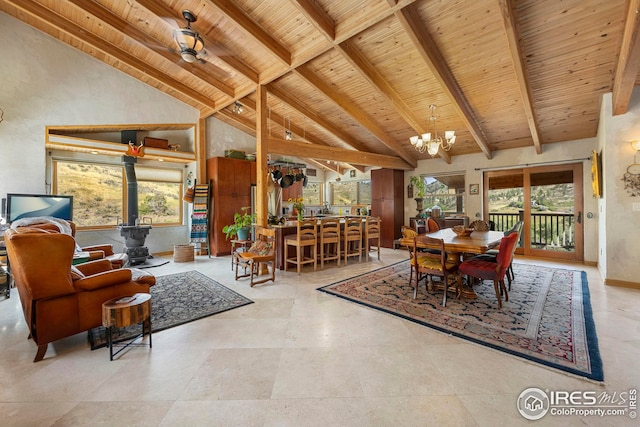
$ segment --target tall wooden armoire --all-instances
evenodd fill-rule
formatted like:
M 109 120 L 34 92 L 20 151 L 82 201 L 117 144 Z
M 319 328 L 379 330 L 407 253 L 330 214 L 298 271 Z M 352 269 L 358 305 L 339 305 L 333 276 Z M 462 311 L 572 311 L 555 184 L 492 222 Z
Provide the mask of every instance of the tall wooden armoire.
M 394 240 L 401 237 L 401 228 L 404 222 L 404 172 L 401 170 L 385 169 L 376 169 L 371 170 L 372 216 L 376 216 L 381 218 L 381 247 L 392 248 Z
M 207 175 L 212 184 L 211 196 L 210 243 L 211 254 L 215 256 L 231 254 L 231 244 L 222 231 L 223 226 L 233 223 L 235 213 L 240 212 L 242 207 L 251 206 L 251 184 L 256 180 L 252 178 L 252 162 L 244 160 L 222 157 L 216 157 L 207 159 Z

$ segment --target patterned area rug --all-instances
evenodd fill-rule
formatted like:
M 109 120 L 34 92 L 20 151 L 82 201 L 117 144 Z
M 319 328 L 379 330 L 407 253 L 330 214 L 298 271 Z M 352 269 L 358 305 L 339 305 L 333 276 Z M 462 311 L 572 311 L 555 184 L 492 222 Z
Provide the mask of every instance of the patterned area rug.
M 574 270 L 552 268 L 514 263 L 515 280 L 509 293 L 509 302 L 503 302 L 503 309 L 498 309 L 493 283 L 488 281 L 474 287 L 478 299 L 456 299 L 454 293 L 450 292 L 446 307 L 441 307 L 442 291 L 427 292 L 421 280 L 417 298 L 413 299 L 413 287 L 409 283 L 410 270 L 408 260 L 384 268 L 323 287 L 318 290 L 389 313 L 444 332 L 529 360 L 597 381 L 603 381 L 603 371 L 591 308 L 586 273 Z
M 196 271 L 187 271 L 189 272 L 159 276 L 155 286 L 151 287 L 151 313 L 152 331 L 156 332 L 249 304 L 254 302 L 241 295 L 210 278 Z M 89 339 L 92 350 L 106 346 L 106 330 L 103 326 L 89 330 Z M 114 342 L 124 341 L 141 333 L 141 324 L 118 330 L 114 335 Z

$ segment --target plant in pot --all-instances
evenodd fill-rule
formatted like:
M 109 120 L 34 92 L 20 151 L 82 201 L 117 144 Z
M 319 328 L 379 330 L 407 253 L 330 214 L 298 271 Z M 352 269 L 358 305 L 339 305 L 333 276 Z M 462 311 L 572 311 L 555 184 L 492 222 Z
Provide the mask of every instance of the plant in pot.
M 255 214 L 249 213 L 250 207 L 241 207 L 241 212 L 236 212 L 234 215 L 234 223 L 229 225 L 225 225 L 222 230 L 226 235 L 226 239 L 231 239 L 237 236 L 238 240 L 248 240 L 252 225 L 255 219 Z
M 416 201 L 418 214 L 419 217 L 422 217 L 424 208 L 423 205 L 424 198 L 426 195 L 426 183 L 423 177 L 419 176 L 413 176 L 410 178 L 410 182 L 414 190 L 414 200 Z

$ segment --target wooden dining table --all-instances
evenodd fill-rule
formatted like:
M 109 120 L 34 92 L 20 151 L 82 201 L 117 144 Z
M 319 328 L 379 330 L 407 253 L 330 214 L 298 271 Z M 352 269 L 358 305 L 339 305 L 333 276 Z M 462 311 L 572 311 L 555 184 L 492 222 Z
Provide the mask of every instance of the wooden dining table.
M 461 258 L 463 254 L 481 254 L 492 248 L 499 246 L 501 240 L 504 235 L 503 231 L 474 231 L 468 236 L 459 236 L 450 228 L 446 228 L 434 232 L 422 234 L 436 239 L 442 239 L 444 242 L 445 251 Z M 463 298 L 473 299 L 478 298 L 473 289 L 467 286 L 463 286 L 462 293 Z M 410 237 L 400 239 L 400 245 L 407 247 L 412 246 L 414 241 L 414 237 Z M 438 249 L 438 247 L 418 241 L 416 247 L 423 248 Z

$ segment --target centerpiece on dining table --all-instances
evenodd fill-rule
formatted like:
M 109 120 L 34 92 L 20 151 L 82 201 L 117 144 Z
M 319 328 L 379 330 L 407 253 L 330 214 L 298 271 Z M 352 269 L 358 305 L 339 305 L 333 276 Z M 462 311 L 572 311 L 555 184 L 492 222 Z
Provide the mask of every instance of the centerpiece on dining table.
M 292 204 L 294 212 L 292 213 L 296 214 L 297 212 L 297 218 L 300 222 L 303 219 L 305 206 L 304 205 L 304 200 L 301 196 L 297 198 L 290 198 L 289 197 L 288 202 Z
M 469 237 L 474 230 L 474 228 L 466 227 L 462 225 L 457 225 L 453 227 L 452 228 L 452 229 L 457 236 L 460 237 Z

